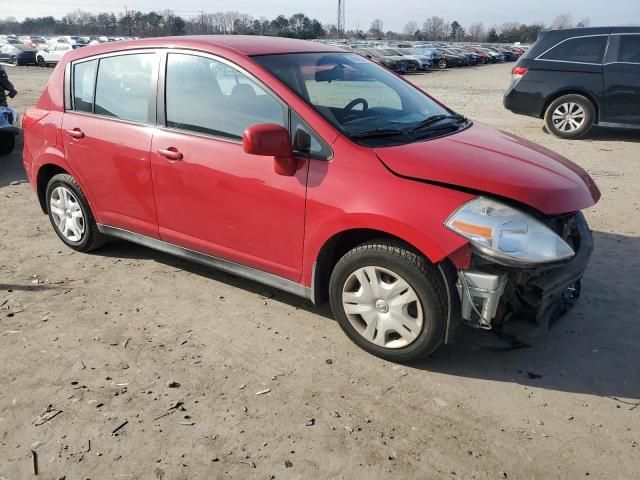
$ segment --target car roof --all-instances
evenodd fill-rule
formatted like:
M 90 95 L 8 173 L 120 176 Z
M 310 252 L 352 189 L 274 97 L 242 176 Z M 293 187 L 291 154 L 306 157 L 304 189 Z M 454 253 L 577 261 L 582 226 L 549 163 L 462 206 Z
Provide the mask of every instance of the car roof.
M 84 47 L 75 51 L 68 59 L 73 60 L 90 56 L 132 49 L 155 48 L 182 48 L 217 52 L 226 51 L 246 56 L 293 53 L 326 52 L 345 52 L 340 47 L 321 44 L 316 42 L 278 37 L 267 37 L 248 35 L 199 35 L 197 36 L 183 36 L 148 38 L 135 40 L 129 40 Z

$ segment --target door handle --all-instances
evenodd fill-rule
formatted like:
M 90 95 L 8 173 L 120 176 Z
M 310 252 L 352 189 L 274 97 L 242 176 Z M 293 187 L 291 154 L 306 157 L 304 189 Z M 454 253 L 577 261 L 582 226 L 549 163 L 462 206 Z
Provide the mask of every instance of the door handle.
M 80 139 L 84 137 L 84 133 L 78 128 L 73 128 L 75 129 L 68 129 L 67 131 L 70 136 L 77 139 Z
M 176 161 L 184 159 L 183 158 L 183 154 L 180 152 L 174 147 L 170 147 L 166 149 L 158 149 L 157 152 L 160 155 L 167 158 L 168 159 Z

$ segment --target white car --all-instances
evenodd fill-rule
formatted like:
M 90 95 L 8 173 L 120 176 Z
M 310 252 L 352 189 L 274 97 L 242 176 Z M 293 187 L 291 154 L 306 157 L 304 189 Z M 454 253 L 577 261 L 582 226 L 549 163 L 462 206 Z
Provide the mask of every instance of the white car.
M 36 55 L 36 62 L 38 66 L 45 67 L 51 65 L 57 64 L 61 59 L 65 53 L 74 49 L 74 45 L 66 43 L 59 43 L 50 45 L 43 49 L 38 51 Z
M 52 45 L 63 44 L 67 44 L 79 46 L 84 46 L 85 44 L 81 37 L 77 36 L 59 36 L 48 39 L 48 43 Z

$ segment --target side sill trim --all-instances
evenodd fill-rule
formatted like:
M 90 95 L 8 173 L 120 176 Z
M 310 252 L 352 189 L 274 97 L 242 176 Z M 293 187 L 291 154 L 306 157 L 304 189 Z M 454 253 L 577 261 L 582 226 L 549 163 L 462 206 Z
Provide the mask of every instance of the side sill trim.
M 611 128 L 616 128 L 634 130 L 640 129 L 640 125 L 627 124 L 623 123 L 605 122 L 599 122 L 598 125 L 602 127 Z
M 225 260 L 140 234 L 119 228 L 106 225 L 98 224 L 98 230 L 106 235 L 118 238 L 191 261 L 261 283 L 307 299 L 312 299 L 312 289 L 287 279 L 247 266 Z

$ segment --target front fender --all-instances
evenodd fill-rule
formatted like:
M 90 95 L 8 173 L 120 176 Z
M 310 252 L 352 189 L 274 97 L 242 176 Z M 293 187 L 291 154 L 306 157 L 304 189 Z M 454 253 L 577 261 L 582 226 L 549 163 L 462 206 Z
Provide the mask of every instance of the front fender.
M 473 194 L 428 183 L 399 177 L 388 171 L 370 150 L 364 150 L 364 154 L 347 158 L 337 156 L 333 162 L 311 162 L 309 173 L 302 280 L 302 284 L 311 287 L 314 265 L 324 245 L 340 234 L 355 229 L 373 230 L 399 238 L 416 248 L 432 262 L 437 263 L 466 244 L 467 240 L 446 228 L 444 224 L 448 217 L 464 203 L 474 198 Z M 336 145 L 336 152 L 343 151 L 343 145 Z M 348 141 L 343 138 L 339 143 Z

